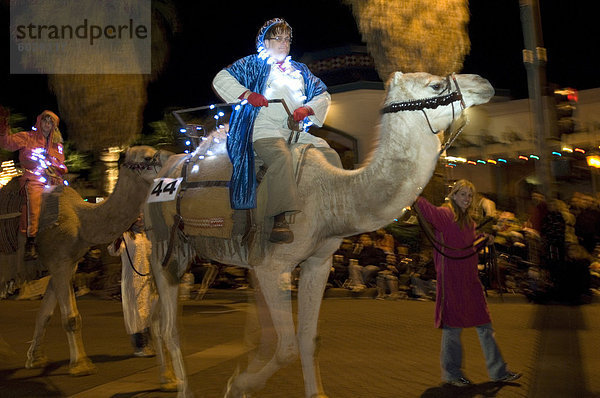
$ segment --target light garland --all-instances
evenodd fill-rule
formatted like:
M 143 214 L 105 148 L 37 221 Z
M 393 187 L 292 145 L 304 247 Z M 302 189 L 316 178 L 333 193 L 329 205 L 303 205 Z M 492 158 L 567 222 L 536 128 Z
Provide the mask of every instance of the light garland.
M 498 158 L 494 159 L 492 158 L 484 160 L 482 159 L 477 159 L 471 160 L 466 158 L 455 156 L 445 156 L 440 159 L 445 162 L 445 167 L 454 168 L 461 164 L 474 165 L 485 165 L 500 166 L 517 161 L 522 162 L 526 162 L 532 160 L 538 161 L 542 158 L 536 154 L 524 155 L 526 154 L 521 154 L 512 159 Z M 560 151 L 551 151 L 550 156 L 555 159 L 561 158 L 565 155 L 572 154 L 579 154 L 578 156 L 584 155 L 588 152 L 582 148 L 563 147 Z
M 30 171 L 35 175 L 40 177 L 37 179 L 44 184 L 50 181 L 47 171 L 50 166 L 52 166 L 52 162 L 47 159 L 47 152 L 45 148 L 41 147 L 33 148 L 30 159 L 37 163 L 36 168 Z M 60 177 L 58 177 L 64 185 L 68 185 L 68 181 L 65 180 Z M 49 188 L 49 185 L 45 184 L 45 188 Z

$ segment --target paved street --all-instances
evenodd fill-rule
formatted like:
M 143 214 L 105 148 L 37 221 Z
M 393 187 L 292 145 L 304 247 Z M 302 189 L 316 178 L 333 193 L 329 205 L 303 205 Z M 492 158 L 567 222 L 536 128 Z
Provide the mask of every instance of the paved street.
M 490 298 L 490 306 L 500 348 L 511 369 L 524 374 L 516 383 L 498 384 L 489 382 L 475 330 L 467 329 L 463 334 L 465 373 L 477 385 L 461 389 L 441 384 L 439 365 L 439 347 L 441 332 L 433 327 L 434 303 L 426 301 L 381 301 L 368 298 L 325 298 L 320 319 L 321 350 L 320 361 L 323 383 L 330 398 L 457 397 L 600 397 L 600 304 L 596 302 L 585 306 L 542 306 L 530 304 L 520 297 L 506 295 L 503 303 L 496 297 Z M 51 362 L 45 369 L 28 370 L 23 367 L 39 301 L 0 300 L 0 335 L 8 347 L 0 347 L 0 397 L 65 397 L 92 398 L 175 397 L 175 393 L 159 392 L 157 358 L 134 358 L 124 327 L 120 302 L 95 298 L 90 295 L 77 299 L 83 319 L 84 342 L 88 354 L 99 370 L 95 375 L 74 378 L 68 375 L 68 347 L 57 310 L 47 332 L 47 354 Z M 209 293 L 204 301 L 184 301 L 180 307 L 182 343 L 190 382 L 196 397 L 214 398 L 221 396 L 228 378 L 239 365 L 243 369 L 250 345 L 257 337 L 252 303 L 245 294 L 228 295 Z M 303 384 L 299 359 L 290 366 L 276 373 L 256 397 L 303 397 Z

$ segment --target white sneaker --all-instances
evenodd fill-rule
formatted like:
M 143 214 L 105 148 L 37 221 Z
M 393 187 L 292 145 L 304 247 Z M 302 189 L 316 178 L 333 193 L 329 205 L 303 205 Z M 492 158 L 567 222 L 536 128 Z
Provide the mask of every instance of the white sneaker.
M 360 285 L 355 285 L 351 287 L 351 290 L 354 292 L 359 293 L 365 290 L 366 290 L 366 286 L 363 284 L 358 284 Z
M 146 346 L 140 349 L 136 349 L 133 354 L 134 356 L 139 357 L 153 357 L 156 355 L 154 350 L 150 347 L 148 346 Z
M 466 387 L 472 385 L 472 382 L 468 379 L 464 377 L 460 377 L 460 378 L 453 380 L 447 382 L 447 383 L 456 387 Z

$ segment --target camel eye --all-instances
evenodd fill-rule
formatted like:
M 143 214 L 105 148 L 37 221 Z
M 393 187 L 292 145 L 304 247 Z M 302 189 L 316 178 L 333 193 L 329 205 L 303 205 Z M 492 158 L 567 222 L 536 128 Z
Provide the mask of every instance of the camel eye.
M 152 157 L 148 156 L 146 157 L 144 157 L 144 161 L 149 162 L 152 160 Z
M 438 91 L 442 88 L 442 84 L 438 82 L 437 83 L 433 83 L 429 86 L 435 91 Z

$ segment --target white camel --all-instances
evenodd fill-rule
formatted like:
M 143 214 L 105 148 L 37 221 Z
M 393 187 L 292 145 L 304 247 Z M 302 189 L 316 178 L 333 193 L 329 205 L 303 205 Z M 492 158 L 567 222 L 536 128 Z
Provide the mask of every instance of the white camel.
M 174 253 L 168 266 L 163 268 L 160 261 L 165 254 L 165 242 L 154 238 L 153 245 L 156 250 L 152 266 L 159 293 L 161 332 L 172 360 L 180 397 L 190 395 L 176 329 L 178 278 L 187 266 L 186 245 L 190 245 L 199 256 L 251 269 L 268 310 L 277 339 L 275 347 L 268 358 L 255 357 L 244 372 L 232 375 L 225 393 L 226 397 L 243 397 L 262 388 L 269 377 L 300 354 L 306 397 L 326 397 L 322 384 L 316 354 L 317 323 L 321 302 L 331 266 L 331 258 L 343 237 L 374 230 L 388 224 L 416 199 L 431 177 L 439 156 L 440 142 L 435 132 L 447 129 L 466 107 L 488 102 L 495 92 L 488 81 L 476 75 L 457 75 L 446 78 L 423 73 L 396 73 L 390 79 L 381 122 L 379 142 L 367 165 L 355 170 L 344 170 L 329 164 L 319 150 L 308 149 L 298 186 L 304 207 L 291 226 L 295 239 L 291 244 L 266 244 L 261 263 L 248 263 L 248 252 L 242 236 L 234 236 L 217 250 L 211 249 L 220 239 L 191 236 L 186 243 L 175 233 Z M 299 264 L 301 269 L 298 291 L 297 331 L 294 327 L 290 291 L 279 287 L 282 276 L 290 272 Z M 152 223 L 174 224 L 172 217 L 163 215 L 173 213 L 174 202 L 163 202 L 161 212 L 154 212 Z M 172 157 L 169 164 L 183 161 L 182 155 Z M 270 352 L 264 347 L 259 347 L 258 353 Z M 172 168 L 166 165 L 161 175 Z M 263 339 L 260 344 L 268 344 L 269 339 Z M 165 177 L 180 177 L 174 173 Z
M 87 375 L 95 372 L 95 367 L 89 359 L 84 349 L 81 326 L 81 317 L 77 309 L 72 280 L 78 262 L 93 245 L 109 243 L 119 237 L 135 220 L 147 196 L 150 185 L 160 169 L 171 153 L 161 152 L 147 146 L 137 146 L 128 149 L 120 167 L 119 178 L 112 194 L 105 200 L 97 204 L 85 202 L 75 190 L 66 186 L 58 199 L 58 214 L 57 221 L 49 227 L 39 231 L 36 240 L 39 256 L 37 267 L 48 270 L 51 277 L 41 303 L 36 319 L 34 335 L 28 352 L 25 367 L 36 368 L 45 366 L 48 360 L 44 354 L 43 343 L 46 327 L 58 303 L 70 350 L 70 374 L 77 376 Z M 19 250 L 13 255 L 0 255 L 0 265 L 22 269 L 23 247 L 24 237 Z

